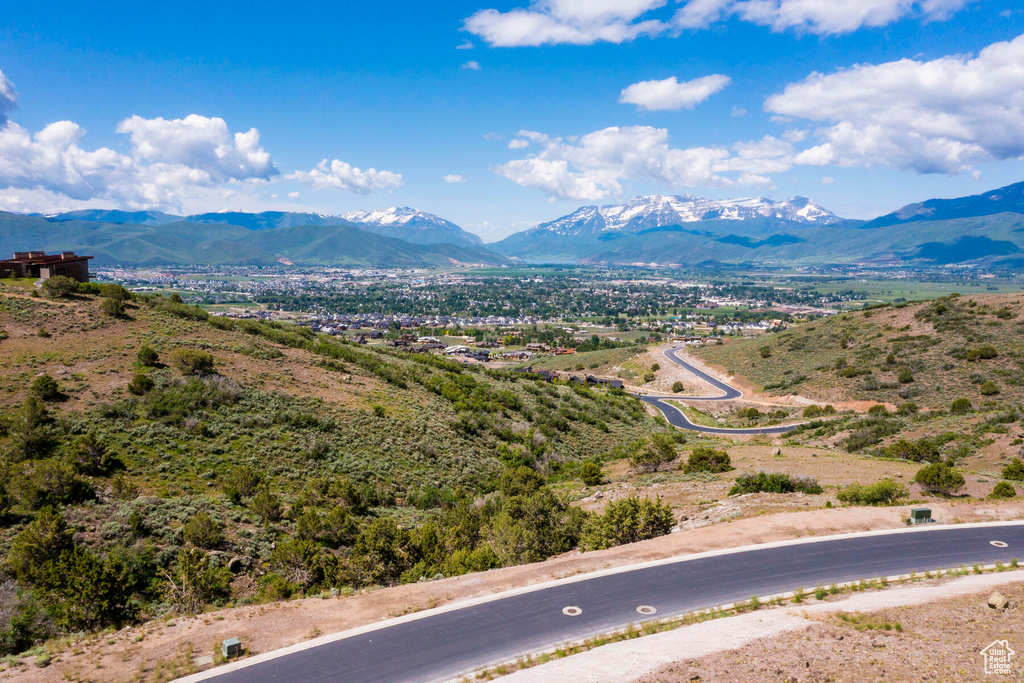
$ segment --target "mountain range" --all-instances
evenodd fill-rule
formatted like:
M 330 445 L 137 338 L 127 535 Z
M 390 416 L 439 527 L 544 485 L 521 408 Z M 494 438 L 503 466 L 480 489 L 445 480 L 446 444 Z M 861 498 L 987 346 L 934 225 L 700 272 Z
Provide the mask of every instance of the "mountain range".
M 182 216 L 150 211 L 131 212 L 115 210 L 90 209 L 62 213 L 46 218 L 61 222 L 75 220 L 154 226 L 183 222 L 240 226 L 255 231 L 308 225 L 321 226 L 344 226 L 353 227 L 382 236 L 396 238 L 416 244 L 448 243 L 468 247 L 480 247 L 483 243 L 477 235 L 467 232 L 457 225 L 435 215 L 406 207 L 393 207 L 388 209 L 372 211 L 355 211 L 336 216 L 312 213 L 270 211 L 261 213 L 221 212 Z
M 377 234 L 351 224 L 288 224 L 290 214 L 210 214 L 211 221 L 195 217 L 187 221 L 155 213 L 116 215 L 103 212 L 76 212 L 78 216 L 43 217 L 0 212 L 0 254 L 39 249 L 55 252 L 70 250 L 94 256 L 96 265 L 242 265 L 265 266 L 292 264 L 356 267 L 423 267 L 465 265 L 501 265 L 511 263 L 507 258 L 481 247 L 460 245 L 447 242 L 422 244 Z M 107 221 L 103 218 L 147 221 L 143 223 Z
M 1024 268 L 1024 182 L 974 196 L 914 203 L 870 221 L 843 219 L 806 196 L 779 201 L 762 198 L 710 200 L 688 195 L 637 196 L 622 204 L 582 207 L 567 215 L 484 246 L 479 237 L 440 217 L 407 207 L 329 215 L 293 212 L 229 212 L 179 216 L 153 211 L 83 210 L 49 216 L 0 213 L 0 254 L 28 249 L 75 250 L 97 256 L 97 264 L 268 265 L 279 263 L 346 266 L 423 267 L 457 264 L 503 265 L 513 263 L 744 265 L 776 267 L 835 264 L 936 266 L 962 263 L 1012 269 Z

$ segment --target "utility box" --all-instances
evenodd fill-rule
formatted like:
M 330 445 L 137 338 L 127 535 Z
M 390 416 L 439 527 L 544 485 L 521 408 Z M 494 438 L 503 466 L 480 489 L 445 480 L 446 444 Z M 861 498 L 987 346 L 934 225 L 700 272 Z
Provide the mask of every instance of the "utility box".
M 912 508 L 911 511 L 910 523 L 915 525 L 931 523 L 932 521 L 930 508 Z
M 225 658 L 231 658 L 240 656 L 242 652 L 241 644 L 238 638 L 232 638 L 223 641 L 222 648 L 222 653 Z

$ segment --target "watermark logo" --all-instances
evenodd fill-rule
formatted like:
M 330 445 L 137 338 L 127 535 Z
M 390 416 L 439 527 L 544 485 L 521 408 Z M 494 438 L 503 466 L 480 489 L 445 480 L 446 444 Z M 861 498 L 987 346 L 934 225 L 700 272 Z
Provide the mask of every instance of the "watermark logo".
M 1012 674 L 1012 659 L 1015 653 L 1010 647 L 1007 640 L 996 640 L 980 652 L 984 659 L 984 674 L 1007 675 Z

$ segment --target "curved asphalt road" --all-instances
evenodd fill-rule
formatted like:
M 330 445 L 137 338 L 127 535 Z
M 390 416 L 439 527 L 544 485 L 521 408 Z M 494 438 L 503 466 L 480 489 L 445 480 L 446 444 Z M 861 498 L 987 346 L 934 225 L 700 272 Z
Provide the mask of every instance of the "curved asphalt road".
M 666 400 L 701 401 L 723 401 L 741 398 L 744 394 L 739 390 L 724 383 L 683 360 L 677 356 L 677 348 L 664 350 L 664 355 L 670 360 L 723 393 L 717 396 L 686 397 L 677 395 L 661 396 L 637 395 L 639 399 L 654 406 L 663 414 L 670 424 L 679 428 L 711 434 L 736 435 L 781 434 L 792 430 L 796 425 L 786 425 L 760 428 L 738 429 L 711 427 L 696 424 L 692 422 L 675 406 L 666 402 Z
M 1024 522 L 998 525 L 921 528 L 908 531 L 817 540 L 678 560 L 565 582 L 364 632 L 214 676 L 217 683 L 272 682 L 278 683 L 444 681 L 469 673 L 475 669 L 619 629 L 646 619 L 635 612 L 638 605 L 654 606 L 660 618 L 791 590 L 875 577 L 902 574 L 1024 558 Z M 579 617 L 564 616 L 562 608 L 575 605 L 583 610 Z M 990 541 L 1003 541 L 1007 548 L 993 546 Z

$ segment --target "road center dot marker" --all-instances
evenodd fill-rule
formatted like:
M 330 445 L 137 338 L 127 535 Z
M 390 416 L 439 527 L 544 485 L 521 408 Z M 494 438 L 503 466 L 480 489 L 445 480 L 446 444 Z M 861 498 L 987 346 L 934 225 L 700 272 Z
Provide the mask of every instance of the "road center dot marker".
M 582 613 L 582 609 L 576 606 L 567 606 L 562 609 L 562 613 L 567 616 L 575 617 L 576 616 L 580 616 Z
M 645 616 L 653 615 L 658 611 L 655 607 L 647 605 L 641 605 L 636 608 L 636 612 L 642 615 L 647 615 Z
M 990 544 L 996 547 L 1000 548 L 1004 548 L 1008 547 L 1008 544 L 1004 542 L 1000 541 L 991 541 Z

